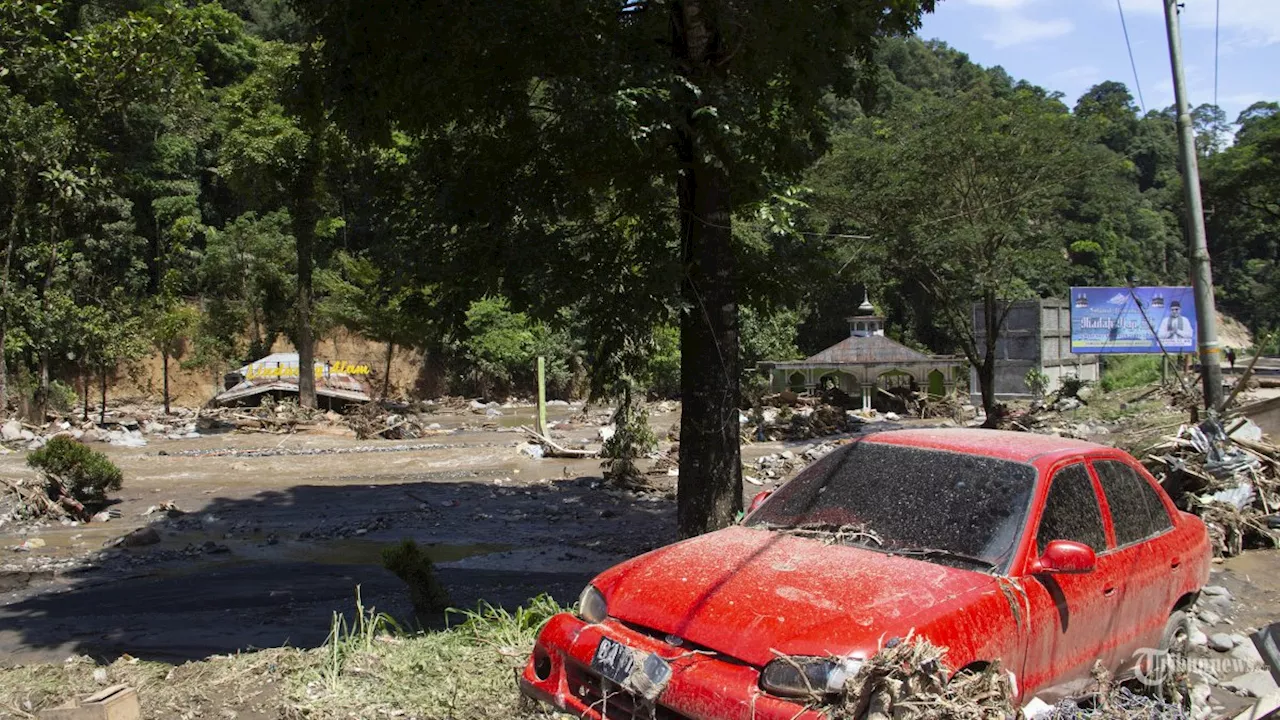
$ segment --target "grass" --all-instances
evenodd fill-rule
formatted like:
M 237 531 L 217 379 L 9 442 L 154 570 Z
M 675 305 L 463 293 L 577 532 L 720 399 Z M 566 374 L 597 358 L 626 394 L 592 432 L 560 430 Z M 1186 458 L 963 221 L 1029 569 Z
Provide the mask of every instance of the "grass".
M 233 717 L 232 713 L 299 719 L 334 720 L 352 718 L 421 718 L 425 720 L 479 720 L 487 718 L 547 718 L 553 715 L 520 702 L 516 681 L 542 624 L 552 615 L 565 609 L 545 595 L 512 612 L 485 604 L 472 611 L 449 611 L 461 621 L 443 631 L 406 634 L 393 619 L 361 604 L 357 593 L 357 612 L 351 621 L 336 613 L 325 646 L 310 650 L 278 648 L 175 665 L 123 658 L 101 669 L 86 657 L 61 664 L 0 668 L 0 718 L 33 718 L 38 711 L 101 689 L 93 671 L 106 669 L 109 684 L 124 683 L 137 689 L 145 717 Z
M 1160 357 L 1153 355 L 1115 355 L 1105 357 L 1100 387 L 1103 391 L 1109 392 L 1147 386 L 1160 380 Z

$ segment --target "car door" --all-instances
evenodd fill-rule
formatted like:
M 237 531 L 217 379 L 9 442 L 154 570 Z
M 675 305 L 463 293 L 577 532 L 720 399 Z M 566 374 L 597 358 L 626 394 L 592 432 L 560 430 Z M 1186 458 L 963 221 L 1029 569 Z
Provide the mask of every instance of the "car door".
M 1108 553 L 1109 544 L 1095 480 L 1082 459 L 1076 459 L 1058 467 L 1052 474 L 1046 497 L 1038 515 L 1032 520 L 1035 533 L 1028 564 L 1037 558 L 1051 540 L 1069 540 L 1086 544 L 1098 554 L 1095 571 L 1078 574 L 1032 574 L 1021 578 L 1028 609 L 1027 647 L 1021 681 L 1026 698 L 1037 696 L 1051 700 L 1080 693 L 1090 681 L 1089 674 L 1096 660 L 1101 659 L 1109 668 L 1115 660 L 1107 638 L 1117 627 L 1121 584 Z
M 1111 552 L 1116 569 L 1123 574 L 1125 585 L 1120 602 L 1121 623 L 1114 637 L 1117 667 L 1130 665 L 1137 650 L 1156 646 L 1172 608 L 1169 600 L 1171 584 L 1175 584 L 1182 569 L 1181 558 L 1164 547 L 1173 528 L 1173 521 L 1159 495 L 1149 481 L 1134 467 L 1118 459 L 1098 459 L 1090 462 L 1100 482 L 1113 529 L 1115 547 Z

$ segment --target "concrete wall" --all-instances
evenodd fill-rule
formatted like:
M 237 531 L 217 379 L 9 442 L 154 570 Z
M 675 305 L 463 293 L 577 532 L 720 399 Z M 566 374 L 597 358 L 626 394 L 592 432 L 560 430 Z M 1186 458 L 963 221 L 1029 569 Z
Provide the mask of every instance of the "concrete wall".
M 1026 374 L 1035 367 L 1049 376 L 1048 393 L 1057 390 L 1063 377 L 1073 375 L 1093 382 L 1100 378 L 1098 355 L 1075 355 L 1070 352 L 1070 305 L 1064 300 L 1048 299 L 1016 302 L 1006 317 L 1004 329 L 996 345 L 995 395 L 999 400 L 1030 399 L 1032 394 L 1025 381 Z M 984 324 L 981 304 L 975 304 L 972 317 L 979 349 L 985 344 Z M 973 402 L 980 403 L 980 389 L 976 369 L 970 369 L 970 389 Z

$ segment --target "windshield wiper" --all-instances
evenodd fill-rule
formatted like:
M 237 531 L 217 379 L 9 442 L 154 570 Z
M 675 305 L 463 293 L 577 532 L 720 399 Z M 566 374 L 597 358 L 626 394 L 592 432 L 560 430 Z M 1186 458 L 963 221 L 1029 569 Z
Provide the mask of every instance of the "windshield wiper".
M 990 569 L 994 569 L 998 565 L 987 560 L 943 549 L 931 548 L 919 548 L 917 549 L 899 549 L 889 550 L 887 554 L 906 557 L 935 558 L 961 561 Z

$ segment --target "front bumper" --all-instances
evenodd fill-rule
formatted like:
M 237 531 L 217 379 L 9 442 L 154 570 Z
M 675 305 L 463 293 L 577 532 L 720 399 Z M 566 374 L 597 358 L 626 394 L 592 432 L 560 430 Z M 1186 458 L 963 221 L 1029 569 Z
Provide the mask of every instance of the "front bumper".
M 710 654 L 689 652 L 634 630 L 610 618 L 601 624 L 589 624 L 569 613 L 556 614 L 541 631 L 531 657 L 520 678 L 521 691 L 528 697 L 545 702 L 579 717 L 595 720 L 630 720 L 642 718 L 660 720 L 825 720 L 826 714 L 765 693 L 758 688 L 758 670 L 749 665 Z M 602 636 L 607 636 L 631 648 L 663 657 L 671 665 L 672 677 L 652 710 L 639 699 L 596 673 L 589 666 Z

